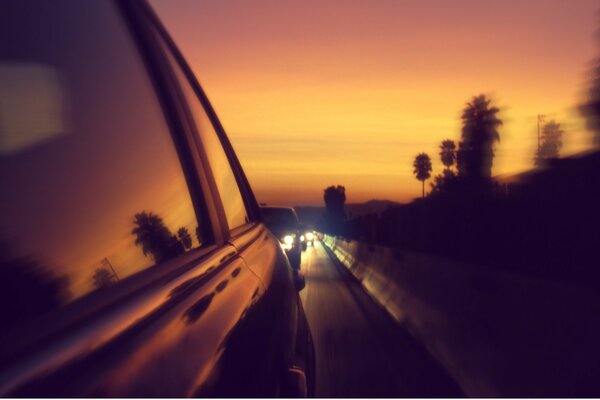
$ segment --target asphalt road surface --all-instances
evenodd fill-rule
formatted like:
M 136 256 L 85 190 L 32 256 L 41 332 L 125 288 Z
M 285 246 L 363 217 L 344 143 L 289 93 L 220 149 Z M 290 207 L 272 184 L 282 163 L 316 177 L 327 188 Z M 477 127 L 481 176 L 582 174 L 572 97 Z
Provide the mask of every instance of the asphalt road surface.
M 463 397 L 463 393 L 450 377 L 409 333 L 368 296 L 359 283 L 337 262 L 332 259 L 322 244 L 317 242 L 314 247 L 309 247 L 302 255 L 302 269 L 306 279 L 306 285 L 301 296 L 313 337 L 316 355 L 316 397 Z

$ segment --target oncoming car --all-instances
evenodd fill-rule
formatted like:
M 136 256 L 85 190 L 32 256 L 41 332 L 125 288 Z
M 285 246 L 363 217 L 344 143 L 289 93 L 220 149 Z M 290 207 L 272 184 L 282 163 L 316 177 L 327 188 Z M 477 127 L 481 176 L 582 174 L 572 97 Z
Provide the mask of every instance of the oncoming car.
M 293 274 L 284 251 L 261 221 L 259 207 L 235 153 L 213 109 L 187 63 L 148 4 L 142 1 L 21 0 L 0 2 L 0 194 L 0 396 L 5 397 L 263 397 L 312 395 L 314 370 L 313 345 Z
M 301 239 L 302 233 L 297 215 L 294 209 L 290 207 L 262 206 L 260 208 L 262 215 L 265 224 L 279 240 L 288 257 L 290 264 L 294 269 L 299 270 L 301 265 L 301 255 L 303 243 Z

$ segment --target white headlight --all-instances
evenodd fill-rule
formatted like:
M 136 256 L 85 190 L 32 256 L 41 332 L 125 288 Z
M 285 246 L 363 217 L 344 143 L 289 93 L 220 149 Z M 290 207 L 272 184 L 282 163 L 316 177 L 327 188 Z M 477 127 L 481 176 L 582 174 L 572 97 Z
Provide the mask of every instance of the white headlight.
M 291 235 L 285 235 L 283 239 L 283 243 L 289 245 L 293 244 L 294 240 L 294 237 Z
M 306 232 L 306 239 L 310 241 L 312 241 L 314 238 L 314 234 L 312 232 L 308 232 L 307 234 Z

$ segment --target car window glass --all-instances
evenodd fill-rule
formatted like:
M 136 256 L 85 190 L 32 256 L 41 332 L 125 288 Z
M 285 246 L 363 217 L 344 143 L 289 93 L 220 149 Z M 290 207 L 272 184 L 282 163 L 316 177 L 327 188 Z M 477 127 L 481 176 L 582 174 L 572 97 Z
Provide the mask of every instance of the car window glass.
M 179 159 L 151 82 L 123 21 L 112 1 L 50 1 L 0 2 L 0 103 L 0 311 L 3 316 L 2 329 L 42 314 L 98 289 L 114 285 L 135 273 L 162 263 L 200 245 L 198 224 Z
M 292 210 L 284 208 L 262 208 L 261 211 L 265 224 L 271 229 L 282 228 L 296 228 L 298 223 L 298 222 Z
M 161 38 L 159 39 L 171 63 L 191 111 L 202 144 L 207 154 L 208 159 L 223 205 L 229 228 L 233 229 L 242 225 L 249 221 L 245 205 L 231 165 L 216 131 L 196 93 L 172 53 Z

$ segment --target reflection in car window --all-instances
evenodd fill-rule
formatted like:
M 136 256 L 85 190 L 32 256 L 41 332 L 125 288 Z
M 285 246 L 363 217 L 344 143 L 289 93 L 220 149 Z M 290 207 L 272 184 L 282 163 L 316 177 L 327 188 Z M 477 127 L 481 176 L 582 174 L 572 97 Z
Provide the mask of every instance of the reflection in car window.
M 232 229 L 241 226 L 249 221 L 243 199 L 233 171 L 218 135 L 204 108 L 195 93 L 193 88 L 171 52 L 167 47 L 164 41 L 159 39 L 173 67 L 177 79 L 180 83 L 194 119 L 201 141 L 206 151 L 208 158 L 224 208 L 229 228 Z
M 6 38 L 0 42 L 0 190 L 0 310 L 3 316 L 2 329 L 41 314 L 97 289 L 113 285 L 139 271 L 161 263 L 200 245 L 198 224 L 179 160 L 149 78 L 114 4 L 102 1 L 32 1 L 0 2 L 0 37 Z

